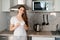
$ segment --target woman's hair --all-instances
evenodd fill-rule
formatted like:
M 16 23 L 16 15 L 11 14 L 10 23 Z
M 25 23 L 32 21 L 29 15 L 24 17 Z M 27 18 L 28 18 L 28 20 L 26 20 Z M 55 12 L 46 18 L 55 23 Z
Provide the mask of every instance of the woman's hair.
M 24 20 L 26 25 L 28 26 L 28 20 L 26 12 L 26 10 L 25 6 L 21 5 L 17 8 L 20 9 L 22 6 L 24 9 L 24 13 L 22 15 L 23 20 Z

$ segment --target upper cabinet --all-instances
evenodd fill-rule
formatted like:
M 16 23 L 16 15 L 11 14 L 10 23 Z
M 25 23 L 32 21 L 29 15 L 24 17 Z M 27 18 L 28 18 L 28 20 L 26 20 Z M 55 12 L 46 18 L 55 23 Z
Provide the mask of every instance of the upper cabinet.
M 24 5 L 28 11 L 28 6 L 26 4 L 30 5 L 31 1 L 30 3 L 31 0 L 13 0 L 13 7 L 12 5 L 11 10 L 18 10 L 18 8 L 20 5 Z M 28 2 L 28 3 L 27 4 L 27 2 Z M 30 7 L 30 6 L 29 5 L 29 7 Z
M 10 6 L 10 0 L 2 0 L 2 12 L 10 12 L 10 8 L 9 10 Z
M 21 4 L 22 5 L 26 3 L 25 1 L 27 0 L 13 0 L 13 6 L 20 5 Z
M 54 10 L 56 11 L 60 11 L 60 0 L 54 0 Z
M 32 0 L 26 0 L 26 4 L 29 8 L 30 9 L 32 10 Z

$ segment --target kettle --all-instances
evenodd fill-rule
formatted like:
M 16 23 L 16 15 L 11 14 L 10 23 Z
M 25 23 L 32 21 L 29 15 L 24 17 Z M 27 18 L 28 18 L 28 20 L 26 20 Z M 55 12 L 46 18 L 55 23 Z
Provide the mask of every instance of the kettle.
M 40 24 L 34 24 L 33 29 L 35 30 L 33 31 L 40 32 L 41 31 Z

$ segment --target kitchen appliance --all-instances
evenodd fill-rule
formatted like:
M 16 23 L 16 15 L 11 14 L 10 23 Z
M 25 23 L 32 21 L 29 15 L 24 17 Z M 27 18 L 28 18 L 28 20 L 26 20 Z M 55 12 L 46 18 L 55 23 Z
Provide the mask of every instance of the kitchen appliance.
M 43 20 L 42 25 L 43 25 L 47 24 L 45 22 L 45 15 L 43 13 Z
M 26 4 L 26 0 L 13 0 L 13 3 L 10 9 L 11 10 L 18 10 L 18 8 L 20 5 L 24 5 L 28 11 L 29 8 Z
M 40 32 L 41 30 L 42 29 L 40 24 L 34 24 L 33 29 L 35 30 L 33 31 Z
M 44 1 L 33 1 L 33 10 L 46 10 L 46 2 Z

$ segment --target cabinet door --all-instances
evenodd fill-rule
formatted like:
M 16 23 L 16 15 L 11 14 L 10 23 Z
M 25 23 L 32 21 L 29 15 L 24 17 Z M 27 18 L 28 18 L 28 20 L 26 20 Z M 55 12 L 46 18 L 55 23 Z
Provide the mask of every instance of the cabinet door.
M 26 5 L 30 8 L 28 9 L 32 9 L 32 0 L 27 0 L 26 3 Z
M 47 37 L 32 37 L 32 40 L 55 40 L 55 38 Z
M 60 0 L 54 0 L 55 4 L 54 2 L 54 7 L 55 11 L 60 11 Z
M 60 38 L 55 38 L 55 40 L 60 40 Z
M 14 36 L 10 36 L 9 35 L 8 40 L 14 40 Z
M 8 40 L 8 37 L 4 36 L 0 36 L 0 40 Z
M 10 9 L 10 0 L 2 0 L 2 11 L 5 12 L 9 12 L 10 11 L 9 7 Z

